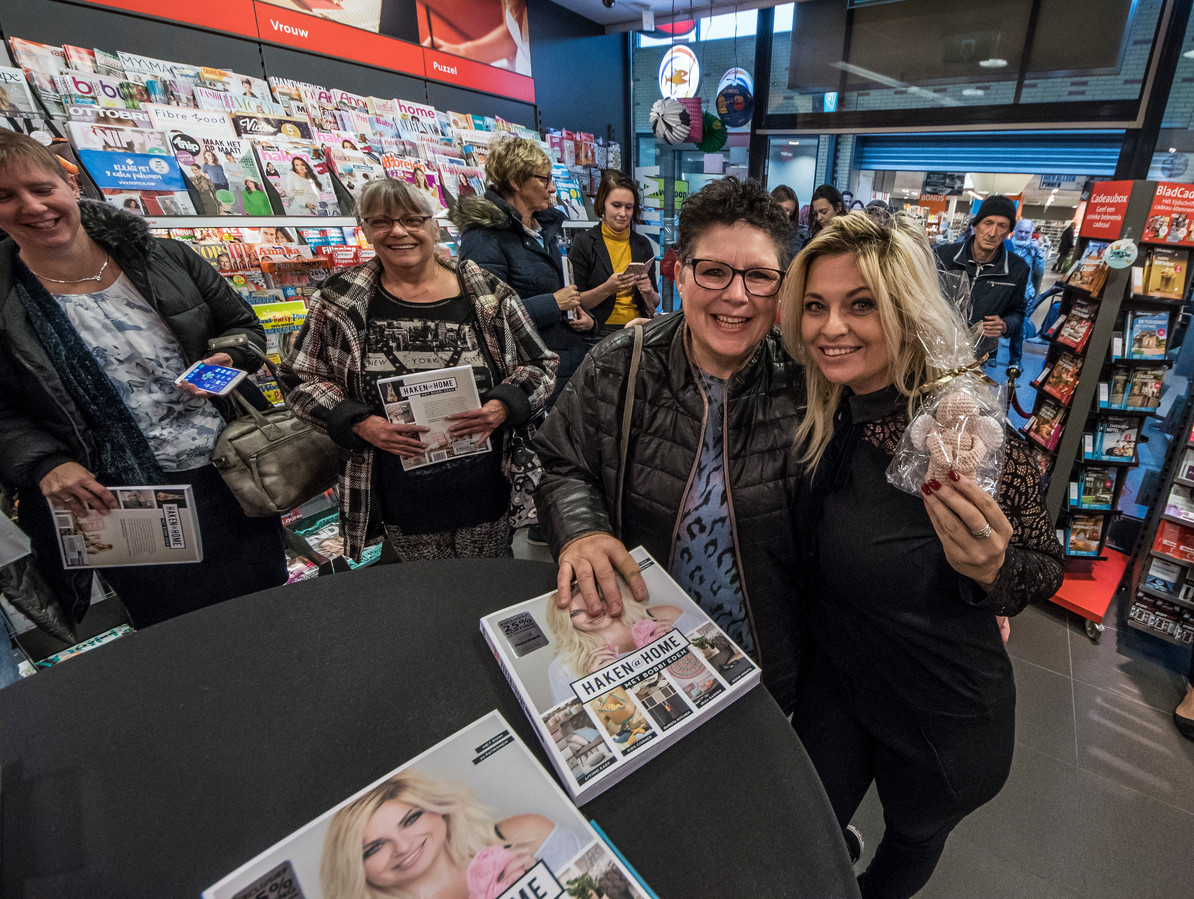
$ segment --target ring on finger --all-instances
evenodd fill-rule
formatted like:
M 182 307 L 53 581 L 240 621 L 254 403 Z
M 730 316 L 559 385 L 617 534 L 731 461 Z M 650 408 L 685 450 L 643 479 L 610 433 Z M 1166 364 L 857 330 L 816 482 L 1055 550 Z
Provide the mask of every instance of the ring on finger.
M 976 539 L 986 539 L 993 533 L 993 529 L 990 523 L 988 521 L 981 530 L 971 532 L 971 536 Z

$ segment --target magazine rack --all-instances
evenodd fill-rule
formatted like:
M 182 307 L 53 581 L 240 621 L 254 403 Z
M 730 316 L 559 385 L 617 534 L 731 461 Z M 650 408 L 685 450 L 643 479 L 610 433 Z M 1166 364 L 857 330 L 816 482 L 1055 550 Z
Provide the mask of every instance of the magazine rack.
M 1170 363 L 1164 347 L 1182 291 L 1174 288 L 1173 250 L 1150 229 L 1160 185 L 1155 182 L 1096 182 L 1079 238 L 1075 262 L 1063 280 L 1061 315 L 1044 336 L 1050 343 L 1044 368 L 1033 384 L 1038 391 L 1032 416 L 1022 431 L 1035 450 L 1046 485 L 1046 506 L 1066 555 L 1067 575 L 1103 585 L 1097 590 L 1061 590 L 1058 597 L 1074 593 L 1082 598 L 1056 600 L 1088 619 L 1087 632 L 1096 637 L 1119 579 L 1092 577 L 1094 564 L 1121 565 L 1122 557 L 1106 548 L 1111 523 L 1119 514 L 1127 470 L 1139 464 L 1135 446 L 1145 420 L 1157 413 L 1164 374 Z M 1163 290 L 1149 288 L 1163 283 L 1152 272 L 1167 267 Z M 1108 254 L 1109 245 L 1131 240 L 1131 249 L 1118 245 Z
M 1189 647 L 1194 643 L 1194 489 L 1194 407 L 1187 387 L 1185 401 L 1173 407 L 1182 410 L 1169 421 L 1173 430 L 1154 501 L 1140 533 L 1129 581 L 1131 601 L 1125 624 L 1165 641 Z

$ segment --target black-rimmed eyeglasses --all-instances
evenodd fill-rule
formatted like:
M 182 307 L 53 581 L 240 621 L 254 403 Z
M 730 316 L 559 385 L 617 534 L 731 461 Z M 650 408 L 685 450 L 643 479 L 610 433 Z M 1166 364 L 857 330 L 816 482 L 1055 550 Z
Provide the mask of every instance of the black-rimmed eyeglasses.
M 383 216 L 370 217 L 362 220 L 369 229 L 376 232 L 388 232 L 392 229 L 395 222 L 401 225 L 407 232 L 414 232 L 421 231 L 432 216 L 412 215 L 401 216 L 397 219 Z
M 549 187 L 553 182 L 553 176 L 549 175 L 547 176 L 535 174 L 532 174 L 531 177 L 542 182 L 545 187 Z
M 694 258 L 688 261 L 692 268 L 694 279 L 698 286 L 711 290 L 720 290 L 728 288 L 736 275 L 741 277 L 746 291 L 754 296 L 764 298 L 773 296 L 779 291 L 785 273 L 777 269 L 763 268 L 738 269 L 716 260 Z

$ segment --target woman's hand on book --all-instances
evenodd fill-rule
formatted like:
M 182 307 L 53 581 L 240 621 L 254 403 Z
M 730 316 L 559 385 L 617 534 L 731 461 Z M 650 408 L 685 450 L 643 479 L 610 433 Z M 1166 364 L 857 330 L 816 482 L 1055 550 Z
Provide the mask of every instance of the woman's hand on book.
M 647 602 L 648 593 L 638 565 L 622 543 L 610 534 L 596 533 L 583 536 L 567 544 L 560 553 L 556 602 L 562 608 L 571 605 L 573 580 L 589 614 L 598 618 L 603 612 L 612 617 L 619 617 L 622 613 L 622 604 L 617 582 L 619 574 L 625 580 L 635 601 Z
M 423 455 L 427 450 L 427 446 L 419 439 L 418 435 L 428 431 L 428 427 L 405 423 L 392 423 L 377 415 L 372 415 L 353 425 L 352 430 L 356 435 L 379 449 L 406 458 Z
M 110 510 L 118 508 L 116 497 L 104 486 L 97 481 L 92 473 L 83 466 L 74 462 L 67 462 L 53 468 L 41 481 L 39 486 L 44 496 L 60 503 L 71 512 L 81 516 L 86 516 L 90 510 L 96 510 L 106 516 Z
M 450 435 L 456 439 L 471 437 L 477 446 L 481 446 L 508 417 L 507 409 L 501 400 L 488 400 L 481 408 L 451 414 L 445 417 L 452 422 L 449 428 Z

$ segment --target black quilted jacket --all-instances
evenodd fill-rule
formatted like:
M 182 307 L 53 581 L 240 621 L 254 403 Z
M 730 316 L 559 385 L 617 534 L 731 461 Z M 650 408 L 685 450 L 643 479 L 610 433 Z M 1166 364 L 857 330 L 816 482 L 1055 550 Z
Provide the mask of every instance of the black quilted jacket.
M 799 421 L 803 392 L 803 372 L 786 354 L 774 329 L 749 362 L 729 380 L 725 428 L 726 478 L 736 552 L 759 664 L 766 684 L 785 711 L 791 708 L 803 629 L 798 623 L 795 591 L 797 558 L 790 507 L 799 473 L 795 459 L 794 432 Z M 624 526 L 618 536 L 628 548 L 641 544 L 669 569 L 686 491 L 697 461 L 707 405 L 687 351 L 683 313 L 660 317 L 646 326 L 632 420 L 624 492 Z M 565 544 L 587 533 L 612 532 L 623 399 L 632 346 L 631 330 L 606 338 L 581 364 L 534 442 L 545 470 L 534 499 L 555 555 Z

